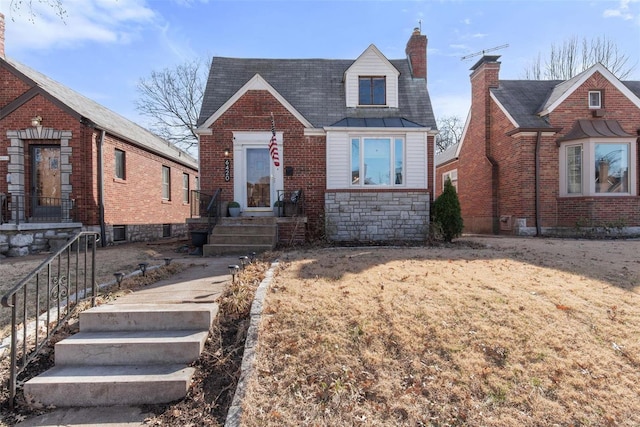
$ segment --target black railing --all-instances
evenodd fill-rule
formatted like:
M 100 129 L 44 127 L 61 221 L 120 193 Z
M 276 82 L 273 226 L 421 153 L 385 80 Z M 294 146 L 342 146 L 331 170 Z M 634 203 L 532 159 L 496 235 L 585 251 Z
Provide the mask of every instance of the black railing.
M 191 208 L 191 218 L 195 218 L 199 217 L 208 219 L 209 233 L 217 223 L 221 215 L 221 197 L 222 189 L 218 188 L 213 196 L 196 190 L 192 190 L 191 195 L 192 199 Z
M 14 404 L 16 391 L 17 377 L 47 343 L 52 336 L 67 320 L 78 303 L 91 298 L 91 306 L 95 306 L 95 300 L 97 295 L 96 270 L 96 249 L 100 234 L 95 232 L 79 232 L 23 279 L 1 298 L 2 305 L 11 309 L 11 337 L 9 385 L 10 389 L 10 406 Z
M 305 202 L 303 190 L 299 188 L 299 190 L 292 191 L 278 190 L 278 202 L 276 203 L 277 211 L 277 216 L 284 216 L 288 217 L 299 216 L 304 216 L 305 212 Z
M 0 223 L 12 223 L 16 224 L 25 223 L 40 223 L 47 222 L 51 223 L 76 222 L 75 201 L 71 199 L 18 195 L 11 194 L 7 195 L 0 193 Z

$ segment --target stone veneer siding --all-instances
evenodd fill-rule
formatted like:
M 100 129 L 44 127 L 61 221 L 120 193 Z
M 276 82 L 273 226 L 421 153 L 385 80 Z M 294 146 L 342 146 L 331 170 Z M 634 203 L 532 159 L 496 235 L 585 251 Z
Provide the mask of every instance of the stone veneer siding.
M 326 234 L 328 239 L 336 241 L 370 241 L 425 240 L 428 233 L 430 209 L 430 194 L 426 192 L 409 191 L 403 192 L 334 192 L 327 191 L 325 195 Z

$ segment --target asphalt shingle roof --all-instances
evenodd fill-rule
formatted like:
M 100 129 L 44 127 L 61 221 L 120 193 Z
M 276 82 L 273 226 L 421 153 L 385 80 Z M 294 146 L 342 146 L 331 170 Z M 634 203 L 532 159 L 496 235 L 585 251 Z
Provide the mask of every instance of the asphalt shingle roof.
M 180 150 L 163 139 L 133 122 L 116 113 L 41 73 L 25 65 L 7 58 L 6 62 L 34 82 L 43 90 L 81 116 L 88 119 L 109 133 L 123 138 L 133 143 L 141 146 L 161 155 L 193 168 L 198 168 L 197 160 L 184 151 Z
M 436 129 L 436 123 L 425 79 L 412 79 L 407 60 L 391 60 L 392 65 L 400 71 L 399 82 L 399 108 L 347 108 L 343 78 L 344 72 L 353 64 L 353 60 L 307 59 L 246 59 L 214 57 L 212 63 L 198 123 L 199 127 L 246 83 L 257 74 L 263 78 L 316 128 L 330 126 L 346 118 L 402 118 L 419 125 Z

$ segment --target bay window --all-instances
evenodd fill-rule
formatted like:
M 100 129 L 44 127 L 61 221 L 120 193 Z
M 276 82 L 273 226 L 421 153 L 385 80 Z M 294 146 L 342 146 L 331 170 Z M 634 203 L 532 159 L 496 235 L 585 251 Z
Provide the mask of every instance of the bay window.
M 631 141 L 594 141 L 590 139 L 581 142 L 573 141 L 561 145 L 560 159 L 561 178 L 560 196 L 566 196 L 628 195 L 635 193 L 636 155 L 635 144 Z
M 404 170 L 404 139 L 397 137 L 353 137 L 351 141 L 351 180 L 352 186 L 399 186 L 404 184 L 405 171 Z

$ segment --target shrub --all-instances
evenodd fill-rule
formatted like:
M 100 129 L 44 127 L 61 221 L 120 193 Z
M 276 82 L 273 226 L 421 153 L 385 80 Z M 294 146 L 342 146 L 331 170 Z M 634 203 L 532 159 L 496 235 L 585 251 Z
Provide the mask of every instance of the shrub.
M 451 183 L 450 179 L 446 179 L 443 193 L 436 199 L 433 205 L 433 219 L 438 225 L 443 237 L 446 242 L 451 242 L 453 238 L 460 236 L 463 228 L 463 222 L 460 205 L 457 193 L 455 189 Z

